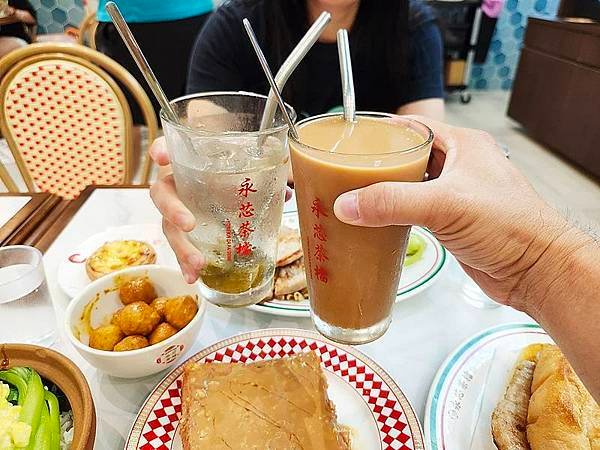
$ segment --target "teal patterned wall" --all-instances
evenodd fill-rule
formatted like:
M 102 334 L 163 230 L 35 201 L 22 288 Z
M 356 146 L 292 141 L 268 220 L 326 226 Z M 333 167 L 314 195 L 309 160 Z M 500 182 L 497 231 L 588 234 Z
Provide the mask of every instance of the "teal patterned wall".
M 478 89 L 502 89 L 507 90 L 511 88 L 520 53 L 528 17 L 552 18 L 556 16 L 559 0 L 507 0 L 501 15 L 498 20 L 486 62 L 481 65 L 475 65 L 472 70 L 471 77 L 471 87 Z
M 85 15 L 85 11 L 82 5 L 82 0 L 29 0 L 32 5 L 36 10 L 38 23 L 38 33 L 44 34 L 47 33 L 62 33 L 67 25 L 77 27 L 83 19 Z

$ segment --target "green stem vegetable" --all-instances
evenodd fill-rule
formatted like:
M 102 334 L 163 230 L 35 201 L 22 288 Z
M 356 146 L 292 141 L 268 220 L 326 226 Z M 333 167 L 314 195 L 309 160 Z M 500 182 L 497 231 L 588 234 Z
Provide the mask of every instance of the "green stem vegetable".
M 22 405 L 26 397 L 27 391 L 27 381 L 21 377 L 21 375 L 13 369 L 9 369 L 11 370 L 0 371 L 0 381 L 3 381 L 17 388 L 18 394 L 18 398 L 17 400 L 19 405 Z
M 30 374 L 28 382 L 27 393 L 24 403 L 23 402 L 19 420 L 28 424 L 31 425 L 32 435 L 37 436 L 37 432 L 41 419 L 42 412 L 45 408 L 44 393 L 45 392 L 41 378 L 37 372 L 30 370 Z M 32 446 L 32 440 L 30 440 L 30 444 L 27 449 L 38 449 Z
M 51 432 L 50 415 L 48 409 L 44 401 L 41 410 L 39 427 L 38 428 L 33 439 L 31 439 L 27 449 L 38 450 L 52 450 L 52 439 Z
M 49 415 L 44 397 L 45 390 L 41 378 L 37 372 L 29 368 L 22 367 L 18 367 L 3 371 L 0 371 L 0 380 L 7 382 L 17 388 L 19 394 L 18 399 L 18 403 L 21 407 L 21 411 L 18 420 L 31 426 L 31 436 L 27 450 L 41 450 L 33 444 L 37 441 L 38 433 L 43 411 Z
M 52 393 L 46 390 L 44 395 L 48 406 L 49 416 L 49 429 L 51 437 L 51 450 L 60 450 L 60 438 L 61 434 L 60 423 L 60 412 L 59 403 L 57 397 Z

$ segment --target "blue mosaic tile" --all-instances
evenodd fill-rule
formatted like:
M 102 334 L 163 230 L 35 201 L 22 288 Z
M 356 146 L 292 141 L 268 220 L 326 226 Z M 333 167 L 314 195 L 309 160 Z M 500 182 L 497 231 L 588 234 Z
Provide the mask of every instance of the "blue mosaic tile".
M 518 63 L 528 17 L 554 18 L 556 14 L 560 0 L 507 0 L 503 11 L 498 19 L 487 60 L 483 65 L 474 65 L 471 75 L 471 87 L 478 89 L 510 89 Z
M 73 6 L 68 9 L 67 14 L 67 20 L 69 24 L 80 24 L 83 20 L 85 17 L 85 13 L 84 9 L 74 6 Z
M 521 13 L 517 12 L 515 12 L 515 13 L 511 15 L 510 22 L 513 25 L 520 25 L 523 17 Z
M 51 10 L 47 9 L 40 9 L 36 11 L 38 27 L 39 32 L 41 33 L 45 32 L 46 27 L 47 27 L 53 23 L 53 20 Z
M 526 27 L 520 26 L 516 28 L 513 33 L 514 38 L 518 40 L 522 40 L 524 38 L 525 28 Z
M 67 22 L 67 14 L 65 10 L 56 8 L 58 9 L 52 9 L 52 17 L 55 23 L 63 24 Z
M 503 53 L 498 53 L 494 58 L 494 63 L 498 65 L 499 65 L 504 63 L 506 59 L 506 55 Z
M 478 80 L 477 80 L 476 84 L 476 88 L 479 89 L 486 89 L 487 87 L 487 80 L 482 78 Z
M 62 33 L 67 26 L 79 26 L 85 15 L 85 11 L 81 0 L 29 0 L 36 12 L 38 21 L 38 33 L 42 34 L 47 33 Z
M 536 12 L 543 13 L 546 11 L 547 5 L 547 0 L 536 0 L 535 5 L 534 3 L 534 8 Z

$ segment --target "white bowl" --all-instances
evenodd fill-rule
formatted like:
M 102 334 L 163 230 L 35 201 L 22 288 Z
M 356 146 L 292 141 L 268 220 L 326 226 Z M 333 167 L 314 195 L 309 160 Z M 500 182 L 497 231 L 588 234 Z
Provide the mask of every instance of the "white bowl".
M 206 301 L 200 299 L 197 284 L 190 285 L 185 282 L 179 270 L 156 265 L 148 265 L 128 268 L 107 275 L 91 283 L 72 300 L 67 309 L 65 323 L 66 333 L 73 346 L 92 366 L 113 376 L 125 378 L 135 378 L 154 374 L 173 366 L 180 358 L 183 353 L 192 346 L 199 332 L 206 309 Z M 119 298 L 114 278 L 123 276 L 131 277 L 148 276 L 154 285 L 158 296 L 170 296 L 191 295 L 198 299 L 198 312 L 188 325 L 166 340 L 142 349 L 122 352 L 114 352 L 93 349 L 87 345 L 88 335 L 81 325 L 85 307 L 96 298 L 99 299 L 94 306 L 90 315 L 91 327 L 98 327 L 113 313 L 123 306 Z M 79 339 L 75 336 L 76 331 L 79 335 Z

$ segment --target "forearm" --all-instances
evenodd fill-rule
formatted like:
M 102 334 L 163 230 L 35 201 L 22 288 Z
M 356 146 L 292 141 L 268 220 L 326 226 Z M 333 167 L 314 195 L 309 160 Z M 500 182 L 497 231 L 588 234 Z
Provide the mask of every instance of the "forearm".
M 421 100 L 409 103 L 398 108 L 397 113 L 400 115 L 420 115 L 443 122 L 445 115 L 445 109 L 443 99 L 437 98 L 432 98 L 430 99 Z
M 19 21 L 28 25 L 34 25 L 36 24 L 36 20 L 32 15 L 31 13 L 26 10 L 22 10 L 18 9 L 14 12 L 15 16 Z
M 600 302 L 600 245 L 590 236 L 574 227 L 572 227 L 549 245 L 548 249 L 525 277 L 522 293 L 527 311 L 555 340 L 579 376 L 596 400 L 600 402 Z

